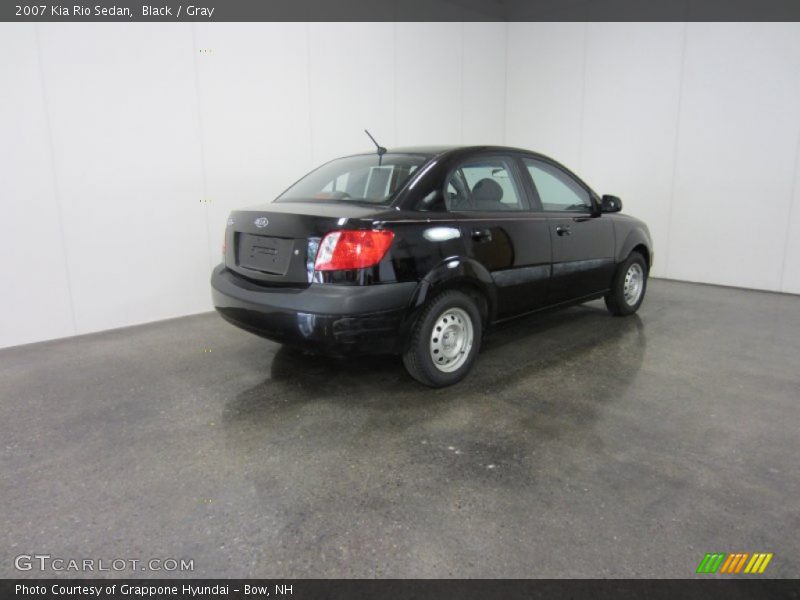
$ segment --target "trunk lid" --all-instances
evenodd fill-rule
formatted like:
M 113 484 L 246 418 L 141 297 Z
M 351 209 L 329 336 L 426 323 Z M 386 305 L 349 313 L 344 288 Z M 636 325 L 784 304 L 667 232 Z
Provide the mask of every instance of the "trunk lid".
M 338 202 L 298 201 L 265 204 L 231 212 L 225 234 L 224 260 L 226 267 L 253 282 L 264 286 L 287 287 L 307 287 L 310 283 L 319 242 L 326 233 L 338 229 L 349 228 L 354 229 L 369 228 L 375 219 L 388 210 L 385 206 L 371 206 Z

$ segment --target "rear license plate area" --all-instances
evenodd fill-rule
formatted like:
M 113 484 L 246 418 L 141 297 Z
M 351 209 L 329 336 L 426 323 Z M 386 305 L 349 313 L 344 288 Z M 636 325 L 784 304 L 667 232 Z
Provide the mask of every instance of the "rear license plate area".
M 287 239 L 241 233 L 239 237 L 238 246 L 238 265 L 245 268 L 272 274 L 283 275 L 287 273 L 292 254 L 293 240 Z

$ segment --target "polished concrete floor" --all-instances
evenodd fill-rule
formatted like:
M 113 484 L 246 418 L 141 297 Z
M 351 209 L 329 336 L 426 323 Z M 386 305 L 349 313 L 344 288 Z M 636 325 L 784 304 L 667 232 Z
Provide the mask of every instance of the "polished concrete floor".
M 654 280 L 638 317 L 613 319 L 599 303 L 529 317 L 506 325 L 489 336 L 472 375 L 457 387 L 433 391 L 411 381 L 395 358 L 374 358 L 345 362 L 299 354 L 236 329 L 210 314 L 0 351 L 0 540 L 0 577 L 39 575 L 14 571 L 15 555 L 41 553 L 67 558 L 182 558 L 194 560 L 192 576 L 313 577 L 687 577 L 708 551 L 775 553 L 765 575 L 800 577 L 800 297 Z

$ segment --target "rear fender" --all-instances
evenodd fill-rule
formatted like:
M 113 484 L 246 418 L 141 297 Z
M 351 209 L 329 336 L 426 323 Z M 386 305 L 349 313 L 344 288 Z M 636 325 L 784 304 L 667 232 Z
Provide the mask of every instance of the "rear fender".
M 444 260 L 427 274 L 419 283 L 410 301 L 410 308 L 408 316 L 401 326 L 401 334 L 400 339 L 406 340 L 410 339 L 410 332 L 422 309 L 428 301 L 436 295 L 448 289 L 463 289 L 481 296 L 485 301 L 485 306 L 481 307 L 484 313 L 484 326 L 494 320 L 496 313 L 496 295 L 492 278 L 488 270 L 475 260 L 456 256 Z

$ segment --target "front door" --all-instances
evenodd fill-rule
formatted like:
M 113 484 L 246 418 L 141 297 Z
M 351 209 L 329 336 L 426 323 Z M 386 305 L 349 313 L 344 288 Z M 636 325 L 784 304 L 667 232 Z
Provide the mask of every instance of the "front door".
M 547 305 L 580 298 L 607 290 L 610 286 L 614 270 L 614 231 L 611 219 L 604 218 L 593 210 L 593 202 L 590 192 L 581 184 L 564 171 L 549 163 L 530 158 L 523 158 L 522 162 L 531 178 L 534 190 L 541 204 L 542 214 L 546 218 L 552 245 L 552 277 L 547 295 Z

